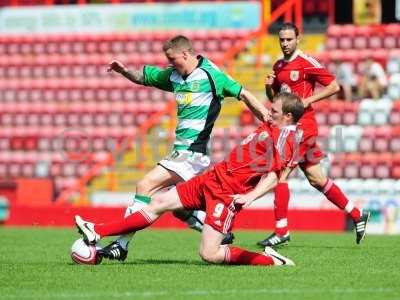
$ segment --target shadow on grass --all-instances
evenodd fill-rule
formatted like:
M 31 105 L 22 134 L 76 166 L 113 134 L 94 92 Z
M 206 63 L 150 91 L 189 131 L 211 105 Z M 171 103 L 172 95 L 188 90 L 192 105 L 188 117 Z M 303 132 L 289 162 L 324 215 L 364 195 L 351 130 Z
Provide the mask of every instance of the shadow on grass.
M 104 265 L 105 266 L 109 266 L 114 265 L 120 267 L 120 266 L 129 265 L 183 265 L 196 265 L 203 266 L 208 264 L 198 260 L 178 260 L 156 259 L 136 259 L 131 261 L 121 262 L 110 260 L 103 260 L 103 262 L 99 265 L 98 266 Z M 77 265 L 77 264 L 73 262 L 69 262 L 66 264 L 71 265 Z
M 167 265 L 186 266 L 193 265 L 191 266 L 224 267 L 227 265 L 223 264 L 211 264 L 204 262 L 200 260 L 178 260 L 170 259 L 172 260 L 164 259 L 137 259 L 132 261 L 120 262 L 109 260 L 105 260 L 100 264 L 95 266 L 97 267 L 101 266 L 105 267 L 116 266 L 114 267 L 129 266 L 160 265 Z M 78 265 L 68 261 L 67 265 Z M 230 268 L 237 267 L 241 266 L 231 265 Z
M 124 264 L 131 265 L 207 265 L 207 264 L 199 260 L 178 260 L 158 259 L 137 259 L 137 260 L 125 262 Z

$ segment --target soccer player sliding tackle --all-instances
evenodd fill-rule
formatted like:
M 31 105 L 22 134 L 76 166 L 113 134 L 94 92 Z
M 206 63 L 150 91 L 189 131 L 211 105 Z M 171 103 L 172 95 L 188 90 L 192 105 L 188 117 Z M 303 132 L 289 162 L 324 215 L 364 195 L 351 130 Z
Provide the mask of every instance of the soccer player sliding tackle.
M 251 105 L 251 109 L 258 106 L 262 106 L 253 95 L 234 80 L 219 69 L 216 65 L 206 58 L 195 54 L 191 41 L 186 37 L 179 35 L 166 41 L 163 46 L 163 51 L 170 65 L 165 68 L 147 65 L 140 69 L 129 69 L 118 61 L 111 61 L 109 70 L 120 74 L 134 83 L 152 87 L 174 93 L 177 105 L 177 127 L 175 131 L 176 139 L 174 143 L 172 153 L 161 161 L 138 182 L 133 203 L 127 208 L 125 216 L 135 213 L 151 202 L 152 196 L 160 190 L 190 179 L 206 170 L 210 163 L 207 146 L 214 123 L 218 117 L 224 97 L 233 97 L 243 101 L 247 105 Z M 98 251 L 101 255 L 107 258 L 123 261 L 127 256 L 129 243 L 133 237 L 133 232 L 119 237 L 109 245 Z M 205 214 L 202 210 L 192 211 L 176 210 L 174 215 L 195 230 L 202 231 Z M 222 243 L 229 244 L 233 242 L 233 235 L 228 231 Z
M 76 225 L 81 232 L 87 243 L 94 244 L 103 237 L 129 233 L 144 229 L 149 226 L 167 211 L 205 209 L 206 215 L 200 246 L 200 256 L 204 261 L 217 264 L 268 265 L 294 265 L 293 261 L 279 254 L 270 247 L 266 247 L 264 253 L 256 253 L 240 248 L 221 244 L 225 234 L 231 231 L 235 217 L 243 207 L 247 207 L 255 200 L 275 187 L 280 172 L 289 164 L 293 164 L 293 155 L 296 151 L 297 129 L 296 124 L 304 112 L 303 104 L 297 96 L 287 93 L 283 93 L 275 95 L 270 112 L 263 106 L 262 113 L 263 123 L 239 145 L 232 150 L 227 159 L 215 165 L 213 169 L 186 182 L 180 183 L 168 191 L 156 194 L 148 205 L 128 216 L 114 222 L 96 224 L 83 220 L 80 216 L 75 217 Z

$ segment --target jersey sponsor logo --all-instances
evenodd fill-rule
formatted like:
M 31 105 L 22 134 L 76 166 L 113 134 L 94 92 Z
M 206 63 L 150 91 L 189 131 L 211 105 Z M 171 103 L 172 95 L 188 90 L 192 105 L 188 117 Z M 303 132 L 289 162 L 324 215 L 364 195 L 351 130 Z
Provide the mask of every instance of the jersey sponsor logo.
M 299 78 L 299 71 L 290 71 L 290 79 L 293 81 L 297 81 Z
M 193 99 L 192 94 L 193 93 L 177 93 L 176 96 L 176 100 L 178 104 L 183 105 L 187 105 L 191 104 Z

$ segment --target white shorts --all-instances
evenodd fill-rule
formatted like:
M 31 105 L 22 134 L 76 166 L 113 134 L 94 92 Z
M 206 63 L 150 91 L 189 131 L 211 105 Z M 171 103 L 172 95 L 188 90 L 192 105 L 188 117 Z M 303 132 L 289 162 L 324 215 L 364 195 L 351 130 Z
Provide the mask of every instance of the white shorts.
M 209 156 L 203 154 L 198 152 L 194 152 L 186 150 L 174 150 L 172 153 L 158 163 L 160 165 L 168 170 L 175 172 L 178 175 L 184 180 L 186 181 L 199 174 L 200 174 L 208 168 L 210 164 L 210 160 Z

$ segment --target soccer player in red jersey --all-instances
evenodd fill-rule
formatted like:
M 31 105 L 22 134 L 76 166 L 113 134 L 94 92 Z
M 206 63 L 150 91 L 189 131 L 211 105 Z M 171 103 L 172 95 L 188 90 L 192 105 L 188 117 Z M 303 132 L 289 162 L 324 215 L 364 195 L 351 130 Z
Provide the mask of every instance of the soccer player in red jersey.
M 93 244 L 105 236 L 115 235 L 138 231 L 147 227 L 160 217 L 162 213 L 179 209 L 201 209 L 207 212 L 200 246 L 200 255 L 203 260 L 212 263 L 240 264 L 249 265 L 295 265 L 291 260 L 279 254 L 270 247 L 266 247 L 264 253 L 255 253 L 234 246 L 220 245 L 225 233 L 231 231 L 236 214 L 244 207 L 250 205 L 253 201 L 273 188 L 277 182 L 278 174 L 288 164 L 292 164 L 293 155 L 296 151 L 298 138 L 295 124 L 303 115 L 304 107 L 299 97 L 288 93 L 282 93 L 275 96 L 270 111 L 263 107 L 262 118 L 264 122 L 238 146 L 233 149 L 227 159 L 215 165 L 213 169 L 176 186 L 168 191 L 156 194 L 150 204 L 138 211 L 116 222 L 97 224 L 86 222 L 76 215 L 75 220 L 77 227 L 81 230 L 86 241 Z
M 312 103 L 325 99 L 339 91 L 339 87 L 333 75 L 327 70 L 314 58 L 303 53 L 297 48 L 299 41 L 299 33 L 297 27 L 291 23 L 286 23 L 279 29 L 279 40 L 283 57 L 273 65 L 273 74 L 268 74 L 266 80 L 266 93 L 268 98 L 272 99 L 275 93 L 284 91 L 296 94 L 302 99 L 305 109 L 304 115 L 299 122 L 298 127 L 304 132 L 297 156 L 299 165 L 311 185 L 322 193 L 335 205 L 348 213 L 354 222 L 356 230 L 356 241 L 358 245 L 364 237 L 366 225 L 368 221 L 370 213 L 356 208 L 347 198 L 336 184 L 325 175 L 320 165 L 320 160 L 325 156 L 316 142 L 318 134 L 318 128 Z M 290 241 L 287 218 L 289 200 L 290 196 L 287 179 L 293 167 L 289 166 L 281 175 L 275 191 L 274 209 L 275 215 L 275 232 L 257 244 L 262 246 L 275 246 Z M 319 93 L 314 93 L 314 87 L 318 83 L 325 87 Z

